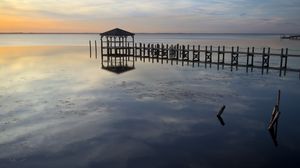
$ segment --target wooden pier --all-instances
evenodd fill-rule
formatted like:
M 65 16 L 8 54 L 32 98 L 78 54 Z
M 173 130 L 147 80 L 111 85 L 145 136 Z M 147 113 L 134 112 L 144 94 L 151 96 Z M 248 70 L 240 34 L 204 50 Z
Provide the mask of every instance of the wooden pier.
M 197 46 L 183 45 L 175 44 L 177 45 L 163 44 L 149 44 L 135 43 L 134 50 L 133 48 L 135 60 L 139 59 L 145 62 L 145 60 L 156 62 L 165 62 L 173 64 L 177 64 L 181 63 L 181 65 L 188 64 L 186 65 L 192 64 L 192 66 L 203 64 L 210 67 L 213 65 L 217 65 L 218 70 L 220 68 L 224 69 L 224 66 L 230 66 L 231 71 L 236 70 L 240 67 L 244 67 L 247 73 L 250 69 L 252 72 L 254 68 L 261 69 L 261 74 L 268 73 L 270 69 L 275 70 L 279 70 L 279 76 L 286 75 L 287 71 L 299 72 L 299 78 L 300 76 L 300 68 L 288 68 L 288 58 L 295 58 L 300 61 L 300 55 L 289 54 L 289 50 L 286 48 L 282 48 L 278 53 L 271 53 L 271 48 L 264 48 L 260 49 L 252 47 L 249 47 L 245 49 L 241 49 L 240 47 L 232 47 L 229 49 L 224 46 L 212 47 L 214 46 Z
M 100 34 L 101 46 L 100 50 L 101 54 L 102 65 L 104 68 L 106 62 L 108 67 L 115 66 L 119 66 L 124 63 L 132 61 L 134 68 L 134 61 L 139 59 L 145 62 L 146 60 L 156 62 L 176 64 L 198 66 L 203 63 L 206 68 L 216 64 L 218 71 L 221 67 L 223 70 L 225 66 L 230 67 L 231 71 L 236 70 L 240 67 L 245 67 L 246 72 L 253 71 L 253 68 L 260 69 L 262 74 L 267 73 L 271 70 L 279 70 L 279 76 L 286 75 L 287 71 L 299 72 L 299 79 L 300 77 L 300 55 L 297 55 L 290 53 L 288 48 L 283 48 L 275 51 L 270 48 L 256 48 L 252 47 L 242 48 L 238 46 L 229 48 L 224 46 L 210 46 L 170 44 L 155 44 L 135 43 L 134 36 L 136 34 L 117 28 Z M 97 43 L 95 40 L 95 58 L 97 58 Z M 295 39 L 300 37 L 299 35 L 297 36 L 289 36 L 287 37 Z M 288 60 L 294 64 L 288 66 Z M 91 53 L 92 49 L 90 40 L 89 44 Z M 299 63 L 294 63 L 295 60 Z
M 300 40 L 300 35 L 283 35 L 279 38 L 283 39 L 296 40 Z

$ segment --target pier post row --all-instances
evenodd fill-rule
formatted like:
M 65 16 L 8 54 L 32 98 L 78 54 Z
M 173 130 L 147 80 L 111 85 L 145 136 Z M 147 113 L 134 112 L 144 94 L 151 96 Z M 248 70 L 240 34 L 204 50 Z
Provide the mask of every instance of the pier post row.
M 300 60 L 300 55 L 292 54 L 288 53 L 288 48 L 281 49 L 281 52 L 270 48 L 263 48 L 232 46 L 231 47 L 219 46 L 203 46 L 187 45 L 155 43 L 135 43 L 134 36 L 136 34 L 117 28 L 100 34 L 101 38 L 101 56 L 102 68 L 118 73 L 132 69 L 134 69 L 134 64 L 138 59 L 144 62 L 147 60 L 152 63 L 157 62 L 170 62 L 172 66 L 174 60 L 177 66 L 179 61 L 182 66 L 191 63 L 194 68 L 195 64 L 199 66 L 201 62 L 205 67 L 206 69 L 208 64 L 210 68 L 215 64 L 218 70 L 220 66 L 224 69 L 224 66 L 230 67 L 231 72 L 234 69 L 238 70 L 238 67 L 245 67 L 247 73 L 250 67 L 251 72 L 255 68 L 261 70 L 262 75 L 266 70 L 267 74 L 271 70 L 279 70 L 279 76 L 286 75 L 287 70 L 288 71 L 298 72 L 300 77 L 300 67 L 288 67 L 288 58 Z

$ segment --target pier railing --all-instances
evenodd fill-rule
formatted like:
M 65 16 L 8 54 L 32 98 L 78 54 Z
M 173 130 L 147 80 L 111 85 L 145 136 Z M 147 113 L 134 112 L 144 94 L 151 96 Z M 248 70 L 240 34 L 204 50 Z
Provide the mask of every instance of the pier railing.
M 139 59 L 144 61 L 146 60 L 154 62 L 155 61 L 159 62 L 159 60 L 174 63 L 178 64 L 180 62 L 182 65 L 187 64 L 192 64 L 193 66 L 196 64 L 205 64 L 205 67 L 213 64 L 217 65 L 218 69 L 225 66 L 230 66 L 231 70 L 236 69 L 236 70 L 240 67 L 245 67 L 247 72 L 250 70 L 253 71 L 253 68 L 260 68 L 262 73 L 266 72 L 268 73 L 269 69 L 279 70 L 279 76 L 286 75 L 287 70 L 288 71 L 300 72 L 300 55 L 292 54 L 289 53 L 289 49 L 283 48 L 278 52 L 271 52 L 271 48 L 264 48 L 260 49 L 252 47 L 245 48 L 241 49 L 240 47 L 233 47 L 229 48 L 224 46 L 212 47 L 214 46 L 197 46 L 183 45 L 175 44 L 177 45 L 161 44 L 149 44 L 135 43 L 134 50 L 134 54 L 135 60 Z M 299 62 L 298 67 L 288 67 L 288 60 L 293 58 L 292 62 L 297 61 Z

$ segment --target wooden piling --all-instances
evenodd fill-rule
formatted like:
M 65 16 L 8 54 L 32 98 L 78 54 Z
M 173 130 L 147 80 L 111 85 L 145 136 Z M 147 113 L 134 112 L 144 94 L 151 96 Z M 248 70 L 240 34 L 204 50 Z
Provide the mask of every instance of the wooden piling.
M 273 119 L 268 128 L 269 130 L 273 128 L 275 123 L 277 122 L 280 114 L 279 110 L 275 115 Z
M 212 58 L 211 60 L 212 56 L 212 51 L 211 53 L 212 49 L 212 46 L 210 46 L 210 50 L 209 51 L 207 46 L 205 46 L 205 69 L 207 67 L 207 63 L 210 63 L 210 68 L 211 66 Z
M 220 58 L 220 46 L 218 46 L 217 53 L 217 70 L 219 70 Z
M 154 50 L 155 56 L 157 60 L 157 64 L 159 61 L 159 56 L 160 46 L 161 45 L 157 44 L 155 49 Z
M 285 59 L 284 73 L 284 76 L 286 76 L 287 66 L 288 52 L 288 48 L 286 48 Z
M 212 44 L 210 47 L 209 57 L 210 69 L 212 66 L 212 53 L 213 55 Z
M 189 60 L 190 62 L 189 56 L 189 52 L 190 48 L 188 44 L 187 49 L 186 51 L 185 49 L 185 55 L 187 63 L 188 66 L 189 64 Z
M 164 45 L 162 43 L 161 45 L 160 51 L 161 55 L 160 53 L 161 59 L 161 64 L 163 64 L 164 54 Z M 158 53 L 158 55 L 159 55 L 159 54 Z
M 282 91 L 278 90 L 277 98 L 276 99 L 276 103 L 273 109 L 271 116 L 271 120 L 270 120 L 268 128 L 269 130 L 273 128 L 274 124 L 276 124 L 276 123 L 278 120 L 280 112 L 280 102 L 281 92 Z
M 281 94 L 281 90 L 278 90 L 278 91 L 277 99 L 276 104 L 279 111 L 280 102 Z
M 89 40 L 89 44 L 90 54 L 90 59 L 92 57 L 92 53 L 91 40 Z
M 267 69 L 267 73 L 268 73 L 269 67 L 270 51 L 270 49 L 269 47 L 267 53 L 265 48 L 263 48 L 262 59 L 262 67 L 261 65 L 262 73 L 263 75 L 265 67 Z
M 198 45 L 198 61 L 197 59 L 198 63 L 198 68 L 200 66 L 200 62 L 201 50 L 200 52 L 201 47 L 202 46 Z
M 223 105 L 217 114 L 218 117 L 221 117 L 222 113 L 223 113 L 226 106 L 224 105 Z
M 97 59 L 97 41 L 95 39 L 95 59 Z
M 225 46 L 223 46 L 222 53 L 222 69 L 224 69 L 225 63 Z
M 166 48 L 166 58 L 168 64 L 169 56 L 169 47 L 167 43 Z
M 233 66 L 237 67 L 236 68 L 237 71 L 238 69 L 238 63 L 239 51 L 239 47 L 237 47 L 237 51 L 234 50 L 234 47 L 232 47 L 231 54 L 231 72 L 233 70 Z
M 235 66 L 236 70 L 238 70 L 238 67 L 245 67 L 248 73 L 250 67 L 252 72 L 254 68 L 262 68 L 262 73 L 271 69 L 278 69 L 281 75 L 283 70 L 285 75 L 288 70 L 300 72 L 300 69 L 288 69 L 287 64 L 288 53 L 288 49 L 281 49 L 281 53 L 271 53 L 270 48 L 264 48 L 263 50 L 255 52 L 255 48 L 253 46 L 252 49 L 248 46 L 246 51 L 240 51 L 239 46 L 235 47 L 231 47 L 231 50 L 225 50 L 225 46 L 218 46 L 214 51 L 212 46 L 205 46 L 202 50 L 200 45 L 198 45 L 198 50 L 196 46 L 175 45 L 161 44 L 148 44 L 134 43 L 132 49 L 129 43 L 122 43 L 121 49 L 115 50 L 113 45 L 115 43 L 111 38 L 105 47 L 101 46 L 101 53 L 103 49 L 107 51 L 107 54 L 102 54 L 106 56 L 109 55 L 129 55 L 135 57 L 135 60 L 137 60 L 139 56 L 141 60 L 145 62 L 147 56 L 150 62 L 151 57 L 153 63 L 155 58 L 158 63 L 160 58 L 163 65 L 165 58 L 167 63 L 171 58 L 171 65 L 173 65 L 173 61 L 176 60 L 176 65 L 180 60 L 183 66 L 186 62 L 187 66 L 192 61 L 194 67 L 197 60 L 199 67 L 200 63 L 204 63 L 206 68 L 208 63 L 209 65 L 216 64 L 219 71 L 221 64 L 223 69 L 225 65 L 231 66 L 231 72 Z M 270 59 L 274 57 L 280 57 L 280 67 L 275 67 L 270 66 Z M 254 65 L 254 56 L 261 56 L 262 58 L 261 66 L 259 65 Z M 239 63 L 239 55 L 246 55 L 246 64 Z M 225 56 L 231 54 L 231 62 L 225 62 Z M 201 52 L 205 53 L 204 54 L 204 60 L 201 62 Z M 90 57 L 92 57 L 91 43 L 89 40 L 90 50 Z M 97 52 L 97 45 L 95 40 L 95 52 Z M 296 57 L 298 55 L 291 55 L 292 57 Z M 120 42 L 125 39 L 120 38 Z M 108 60 L 113 60 L 113 58 L 108 58 Z M 216 60 L 212 58 L 216 56 Z M 127 57 L 124 58 L 128 59 Z
M 267 66 L 266 64 L 267 68 L 267 74 L 269 71 L 270 57 L 270 48 L 269 46 L 268 51 L 266 56 L 267 62 Z
M 192 66 L 194 67 L 194 64 L 196 59 L 194 58 L 198 57 L 196 55 L 195 46 L 193 44 L 192 51 L 193 55 L 192 62 L 193 62 Z
M 154 58 L 153 53 L 154 53 L 153 49 L 154 47 L 152 43 L 151 46 L 150 50 L 152 59 L 152 63 L 154 63 Z
M 249 52 L 249 48 L 248 46 L 247 51 L 246 58 L 247 56 L 246 60 L 247 58 L 246 63 L 246 71 L 248 74 L 249 63 L 249 59 L 250 53 Z
M 180 55 L 179 51 L 180 52 L 179 44 L 177 44 L 176 47 L 176 65 L 178 65 L 179 57 L 179 53 Z
M 184 65 L 184 54 L 185 46 L 183 45 L 181 46 L 180 47 L 180 56 L 182 64 L 183 67 Z

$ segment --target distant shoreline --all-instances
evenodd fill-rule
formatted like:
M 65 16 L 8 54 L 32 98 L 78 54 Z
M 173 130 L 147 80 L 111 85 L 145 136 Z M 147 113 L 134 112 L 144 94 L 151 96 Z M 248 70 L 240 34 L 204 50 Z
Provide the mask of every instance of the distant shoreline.
M 280 35 L 287 34 L 289 33 L 163 33 L 165 32 L 156 33 L 151 33 L 139 32 L 134 34 L 187 34 L 185 35 L 194 34 L 212 35 Z M 0 32 L 0 35 L 11 34 L 18 34 L 18 35 L 22 34 L 26 35 L 35 34 L 50 34 L 48 35 L 54 34 L 52 35 L 59 34 L 100 34 L 101 32 L 67 32 L 55 32 L 57 33 L 51 32 Z M 298 34 L 300 33 L 290 33 L 288 34 L 290 35 Z

